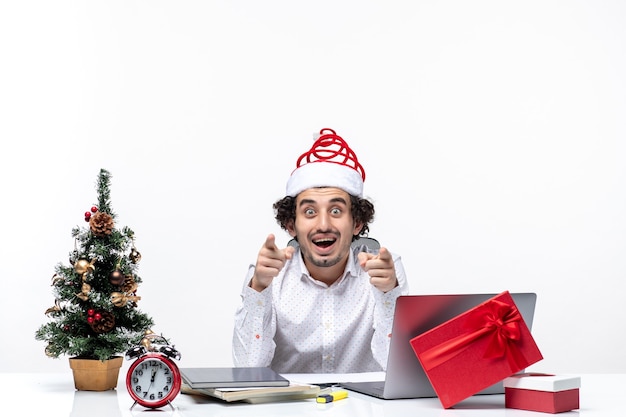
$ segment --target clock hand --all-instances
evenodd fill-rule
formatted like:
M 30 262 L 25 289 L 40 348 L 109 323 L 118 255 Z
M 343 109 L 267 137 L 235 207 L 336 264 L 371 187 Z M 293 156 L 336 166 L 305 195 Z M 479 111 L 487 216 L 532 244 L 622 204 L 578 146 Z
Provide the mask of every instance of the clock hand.
M 156 373 L 156 369 L 153 369 L 152 372 L 149 386 L 144 396 L 147 395 L 148 391 L 149 393 L 154 383 Z

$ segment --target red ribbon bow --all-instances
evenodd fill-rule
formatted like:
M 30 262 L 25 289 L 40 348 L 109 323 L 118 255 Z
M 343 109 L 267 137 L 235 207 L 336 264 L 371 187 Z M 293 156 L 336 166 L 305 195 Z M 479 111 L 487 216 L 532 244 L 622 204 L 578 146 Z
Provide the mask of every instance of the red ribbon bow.
M 523 319 L 516 306 L 507 304 L 496 300 L 491 300 L 470 313 L 465 324 L 469 332 L 456 337 L 429 349 L 421 354 L 422 363 L 426 372 L 458 355 L 478 339 L 489 336 L 490 340 L 483 357 L 488 359 L 506 357 L 513 372 L 523 368 L 526 361 L 522 352 L 517 344 L 521 339 L 520 323 Z

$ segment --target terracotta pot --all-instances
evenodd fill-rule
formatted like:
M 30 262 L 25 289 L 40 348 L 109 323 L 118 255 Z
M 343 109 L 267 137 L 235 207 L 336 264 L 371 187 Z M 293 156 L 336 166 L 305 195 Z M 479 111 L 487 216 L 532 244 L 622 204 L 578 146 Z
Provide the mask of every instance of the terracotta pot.
M 73 372 L 75 387 L 77 390 L 90 391 L 104 391 L 116 388 L 120 369 L 123 361 L 122 357 L 117 356 L 105 361 L 101 361 L 97 359 L 69 358 L 70 366 Z

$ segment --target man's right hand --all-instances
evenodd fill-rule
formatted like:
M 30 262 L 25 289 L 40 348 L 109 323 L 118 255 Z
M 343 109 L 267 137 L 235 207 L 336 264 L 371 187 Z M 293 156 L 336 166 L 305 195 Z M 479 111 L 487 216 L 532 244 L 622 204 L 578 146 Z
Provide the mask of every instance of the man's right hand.
M 255 272 L 250 282 L 250 287 L 260 292 L 267 288 L 282 269 L 288 259 L 291 259 L 295 251 L 294 247 L 288 246 L 283 249 L 279 249 L 275 243 L 275 235 L 269 234 L 259 252 L 255 268 Z

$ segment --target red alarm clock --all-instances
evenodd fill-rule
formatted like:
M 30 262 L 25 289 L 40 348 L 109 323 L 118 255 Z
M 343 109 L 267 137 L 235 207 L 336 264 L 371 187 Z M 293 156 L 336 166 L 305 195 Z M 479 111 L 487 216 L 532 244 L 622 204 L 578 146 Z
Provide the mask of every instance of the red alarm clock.
M 153 345 L 148 338 L 148 349 L 144 346 L 139 346 L 129 349 L 126 354 L 126 359 L 137 358 L 127 371 L 126 386 L 129 394 L 135 401 L 131 409 L 137 404 L 149 408 L 160 408 L 167 404 L 174 408 L 171 403 L 181 391 L 181 375 L 178 367 L 172 359 L 180 360 L 180 353 L 171 346 L 167 345 Z M 145 338 L 141 343 L 144 344 Z

